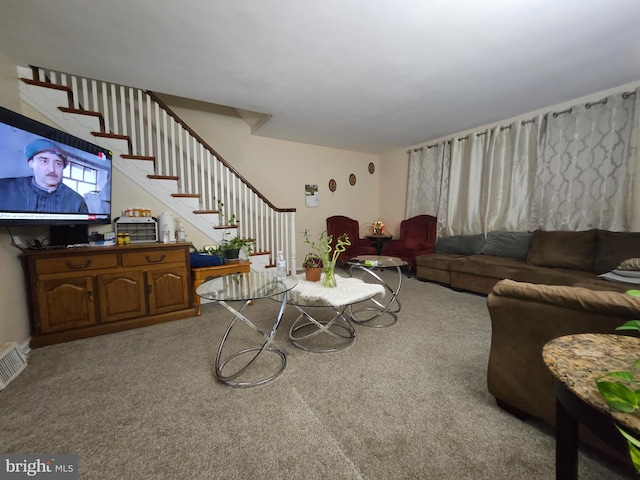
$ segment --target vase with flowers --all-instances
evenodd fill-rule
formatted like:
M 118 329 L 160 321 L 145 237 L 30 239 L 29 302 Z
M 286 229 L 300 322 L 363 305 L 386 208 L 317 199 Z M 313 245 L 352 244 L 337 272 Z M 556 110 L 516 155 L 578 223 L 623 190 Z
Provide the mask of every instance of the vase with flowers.
M 373 222 L 371 230 L 372 235 L 378 236 L 382 236 L 385 235 L 385 226 L 382 220 L 380 219 L 379 219 L 374 222 Z
M 337 259 L 340 253 L 345 251 L 347 247 L 351 245 L 348 235 L 346 233 L 337 238 L 335 243 L 332 247 L 333 236 L 328 235 L 326 231 L 322 232 L 317 243 L 310 238 L 308 230 L 304 230 L 305 243 L 309 244 L 322 260 L 324 271 L 324 277 L 322 280 L 322 286 L 329 288 L 336 287 L 336 281 L 334 272 Z

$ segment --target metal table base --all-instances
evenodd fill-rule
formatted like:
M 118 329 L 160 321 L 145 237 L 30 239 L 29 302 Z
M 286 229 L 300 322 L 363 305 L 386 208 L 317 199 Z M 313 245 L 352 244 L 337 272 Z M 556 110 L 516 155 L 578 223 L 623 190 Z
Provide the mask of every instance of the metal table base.
M 398 320 L 397 314 L 401 309 L 401 304 L 398 297 L 402 284 L 402 267 L 408 265 L 402 260 L 395 257 L 363 256 L 354 258 L 350 262 L 349 274 L 353 276 L 356 270 L 360 270 L 362 278 L 367 277 L 382 285 L 390 295 L 379 300 L 375 298 L 369 299 L 373 306 L 358 305 L 349 307 L 351 320 L 357 324 L 372 328 L 386 328 L 395 325 Z M 388 284 L 374 269 L 396 268 L 398 275 L 398 282 L 395 288 Z
M 290 328 L 289 337 L 293 344 L 302 350 L 319 353 L 326 353 L 338 351 L 348 347 L 355 341 L 355 331 L 352 325 L 344 315 L 346 307 L 343 307 L 342 310 L 334 309 L 335 315 L 329 320 L 318 320 L 311 315 L 297 303 L 293 303 L 293 306 L 301 313 Z M 330 342 L 324 343 L 319 339 L 323 336 L 327 336 L 338 343 L 330 344 Z

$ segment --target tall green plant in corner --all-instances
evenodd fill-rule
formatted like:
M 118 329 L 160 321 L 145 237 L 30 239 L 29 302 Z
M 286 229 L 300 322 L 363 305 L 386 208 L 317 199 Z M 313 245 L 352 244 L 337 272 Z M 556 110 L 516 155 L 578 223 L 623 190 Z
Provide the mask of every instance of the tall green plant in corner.
M 635 377 L 640 371 L 640 357 L 638 357 L 632 366 L 632 370 L 609 372 L 595 380 L 598 389 L 601 394 L 611 409 L 625 413 L 633 413 L 637 411 L 640 405 L 640 379 Z M 616 428 L 627 441 L 630 457 L 636 471 L 640 474 L 640 440 L 632 435 L 616 424 Z M 640 331 L 640 320 L 632 320 L 615 329 L 620 331 L 625 330 Z M 636 297 L 640 297 L 640 290 L 629 290 L 626 293 Z

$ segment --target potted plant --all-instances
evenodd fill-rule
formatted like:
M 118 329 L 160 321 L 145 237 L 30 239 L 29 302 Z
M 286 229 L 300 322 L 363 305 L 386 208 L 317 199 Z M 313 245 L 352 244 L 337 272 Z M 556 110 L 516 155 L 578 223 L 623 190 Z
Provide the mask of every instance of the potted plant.
M 225 258 L 229 261 L 239 261 L 240 252 L 244 251 L 248 257 L 253 253 L 253 245 L 254 239 L 236 237 L 230 238 L 224 238 L 220 244 L 220 250 Z M 230 234 L 228 231 L 225 237 Z
M 316 282 L 320 280 L 323 267 L 323 261 L 317 254 L 313 253 L 308 253 L 305 258 L 302 265 L 305 270 L 305 276 L 307 281 Z

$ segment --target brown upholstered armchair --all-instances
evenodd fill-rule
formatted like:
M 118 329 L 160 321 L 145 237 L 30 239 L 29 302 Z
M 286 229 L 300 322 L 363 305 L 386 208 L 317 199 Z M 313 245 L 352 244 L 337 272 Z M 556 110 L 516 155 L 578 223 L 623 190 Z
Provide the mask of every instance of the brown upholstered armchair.
M 339 262 L 346 262 L 353 257 L 361 255 L 375 255 L 376 249 L 371 245 L 369 240 L 360 238 L 359 222 L 345 216 L 338 215 L 326 218 L 327 234 L 333 237 L 332 248 L 335 243 L 336 239 L 345 233 L 348 235 L 351 245 L 337 257 Z
M 400 235 L 398 239 L 388 241 L 382 250 L 382 255 L 398 257 L 407 262 L 408 266 L 408 276 L 411 276 L 411 272 L 415 269 L 415 258 L 420 255 L 434 253 L 437 233 L 437 218 L 429 215 L 418 215 L 402 221 L 400 228 Z

